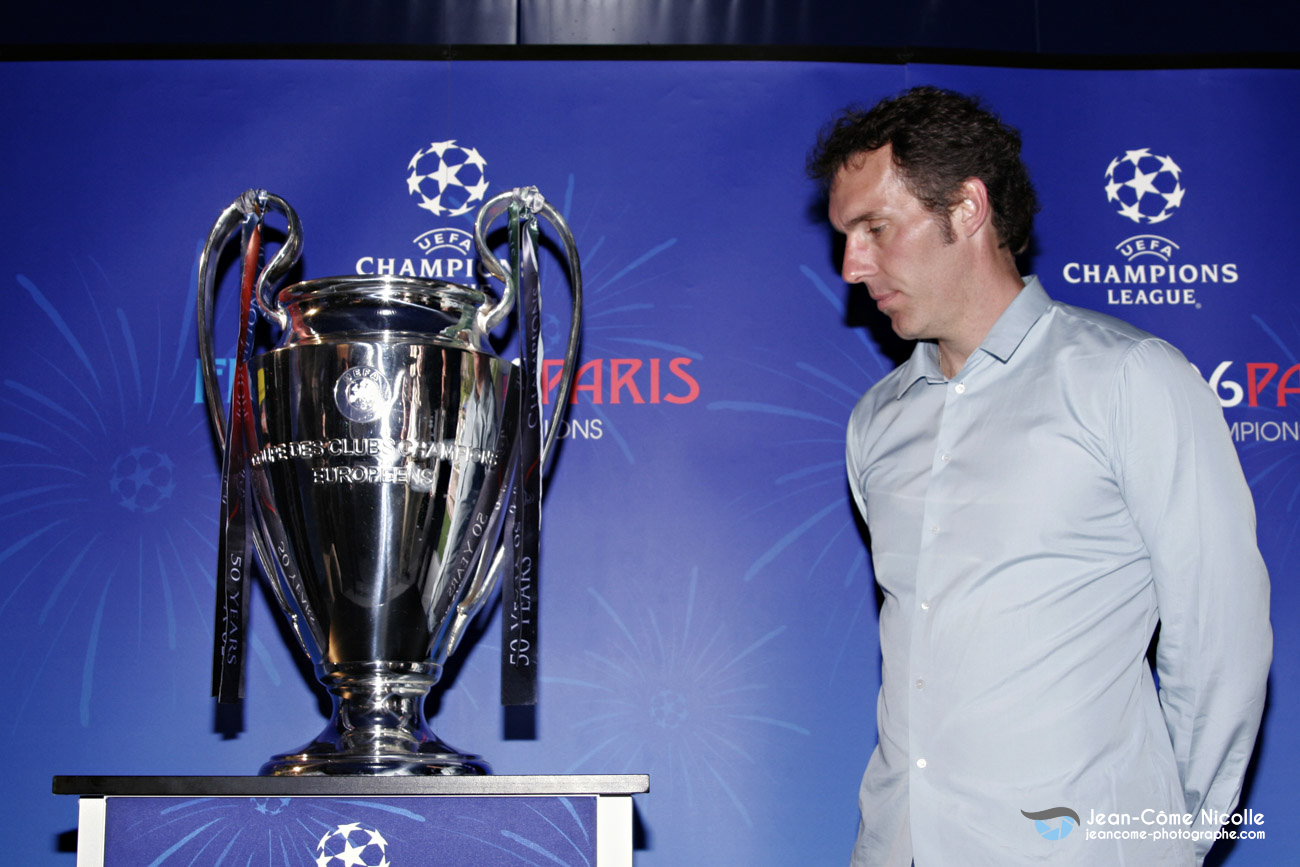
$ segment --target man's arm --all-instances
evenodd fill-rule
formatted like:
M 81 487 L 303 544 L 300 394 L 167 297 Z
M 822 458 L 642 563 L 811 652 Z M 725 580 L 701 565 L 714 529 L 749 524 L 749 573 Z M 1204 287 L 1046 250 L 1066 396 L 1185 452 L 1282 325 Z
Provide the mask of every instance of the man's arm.
M 1151 555 L 1161 625 L 1157 653 L 1160 698 L 1194 830 L 1214 832 L 1236 805 L 1261 719 L 1272 652 L 1268 576 L 1256 543 L 1254 506 L 1216 397 L 1181 354 L 1163 341 L 1147 340 L 1136 346 L 1122 365 L 1114 393 L 1117 472 L 1126 502 Z M 1205 858 L 1213 839 L 1197 840 L 1197 858 Z

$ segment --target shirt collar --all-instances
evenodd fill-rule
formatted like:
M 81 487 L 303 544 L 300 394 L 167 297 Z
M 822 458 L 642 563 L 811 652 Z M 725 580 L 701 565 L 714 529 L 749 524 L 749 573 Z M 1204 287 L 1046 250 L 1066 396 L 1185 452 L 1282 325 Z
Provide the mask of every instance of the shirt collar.
M 1034 324 L 1049 307 L 1052 302 L 1036 276 L 1024 277 L 1024 286 L 996 321 L 977 350 L 986 353 L 1004 364 L 1009 361 Z M 901 368 L 897 397 L 901 398 L 917 381 L 924 379 L 932 383 L 940 383 L 948 381 L 940 369 L 936 344 L 929 341 L 918 341 L 911 355 Z

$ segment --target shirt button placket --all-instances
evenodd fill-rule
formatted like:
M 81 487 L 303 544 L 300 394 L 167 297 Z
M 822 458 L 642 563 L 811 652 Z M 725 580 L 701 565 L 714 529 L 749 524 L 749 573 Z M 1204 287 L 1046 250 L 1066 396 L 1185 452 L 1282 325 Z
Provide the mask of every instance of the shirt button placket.
M 952 479 L 945 478 L 952 464 L 953 427 L 960 429 L 961 411 L 944 412 L 937 433 L 930 483 L 922 517 L 924 530 L 917 570 L 915 590 L 920 608 L 911 641 L 909 695 L 909 741 L 915 772 L 922 772 L 928 767 L 927 746 L 931 723 L 925 698 L 927 683 L 924 674 L 930 670 L 929 619 L 933 608 L 932 595 L 943 583 L 935 568 L 936 546 L 942 545 L 946 516 L 937 510 L 937 505 L 945 502 Z M 949 382 L 947 400 L 953 402 L 966 393 L 967 387 L 963 382 Z M 940 579 L 937 584 L 931 584 L 936 578 Z
M 934 483 L 945 475 L 942 471 L 947 470 L 952 464 L 952 451 L 944 445 L 937 446 L 932 471 L 931 495 L 940 495 L 928 501 L 924 514 L 927 539 L 922 544 L 922 562 L 918 564 L 917 585 L 921 621 L 913 632 L 913 651 L 911 655 L 911 728 L 909 740 L 913 749 L 914 767 L 921 772 L 928 767 L 928 759 L 922 753 L 925 749 L 923 732 L 928 730 L 923 694 L 927 684 L 922 672 L 929 667 L 928 640 L 918 640 L 929 632 L 929 617 L 934 605 L 927 594 L 934 589 L 926 586 L 927 576 L 935 574 L 926 561 L 932 557 L 935 545 L 940 544 L 943 516 L 934 513 L 933 503 L 943 501 L 941 491 L 947 485 Z M 966 394 L 965 382 L 950 383 L 950 399 Z M 941 422 L 936 436 L 939 444 L 951 439 L 945 424 Z

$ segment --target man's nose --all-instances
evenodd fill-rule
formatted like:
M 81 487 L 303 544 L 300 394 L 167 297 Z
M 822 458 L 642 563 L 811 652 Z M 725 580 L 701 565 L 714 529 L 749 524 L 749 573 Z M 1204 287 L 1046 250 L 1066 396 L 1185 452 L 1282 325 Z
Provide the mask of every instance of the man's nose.
M 845 282 L 852 284 L 860 283 L 877 273 L 874 253 L 864 245 L 850 241 L 846 244 L 841 273 Z

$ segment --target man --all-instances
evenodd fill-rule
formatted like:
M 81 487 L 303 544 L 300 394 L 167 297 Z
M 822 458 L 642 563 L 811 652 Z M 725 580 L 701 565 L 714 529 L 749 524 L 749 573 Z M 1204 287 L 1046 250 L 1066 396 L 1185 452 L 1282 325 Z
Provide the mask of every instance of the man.
M 1051 301 L 1036 277 L 1020 278 L 1014 255 L 1026 248 L 1038 204 L 1020 155 L 1020 136 L 968 97 L 917 87 L 864 113 L 848 111 L 826 129 L 809 161 L 809 174 L 829 185 L 829 221 L 845 238 L 843 279 L 861 284 L 899 336 L 918 341 L 911 357 L 863 396 L 848 423 L 847 462 L 851 491 L 870 529 L 873 564 L 884 598 L 880 616 L 882 685 L 877 704 L 878 740 L 860 789 L 861 825 L 851 864 L 866 865 L 1190 865 L 1202 861 L 1224 816 L 1235 808 L 1261 717 L 1271 650 L 1267 575 L 1255 543 L 1253 505 L 1215 395 L 1174 347 L 1113 318 Z M 1158 621 L 1157 691 L 1145 656 Z

